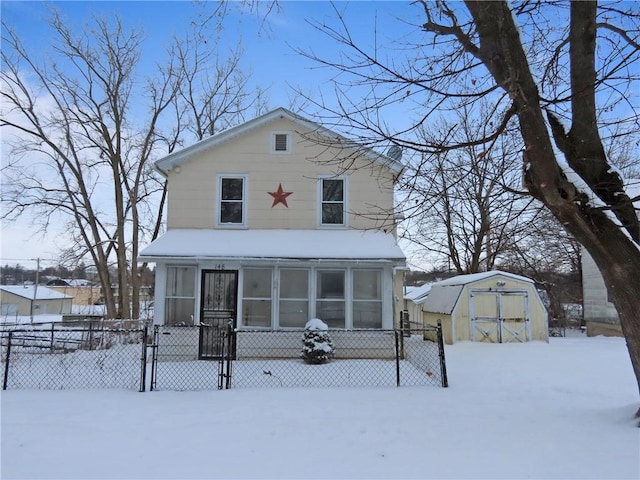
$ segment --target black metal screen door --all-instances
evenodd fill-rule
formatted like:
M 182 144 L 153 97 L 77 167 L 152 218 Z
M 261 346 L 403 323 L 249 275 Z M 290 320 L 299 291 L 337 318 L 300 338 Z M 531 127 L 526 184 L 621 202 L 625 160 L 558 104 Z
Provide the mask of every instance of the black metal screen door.
M 223 354 L 224 335 L 228 325 L 236 327 L 237 310 L 238 271 L 211 270 L 202 272 L 201 293 L 200 328 L 199 359 L 218 358 Z

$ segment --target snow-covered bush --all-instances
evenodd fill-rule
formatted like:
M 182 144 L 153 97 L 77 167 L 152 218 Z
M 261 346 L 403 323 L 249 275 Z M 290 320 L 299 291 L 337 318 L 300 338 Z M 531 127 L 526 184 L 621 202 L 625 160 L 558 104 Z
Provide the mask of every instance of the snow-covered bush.
M 315 318 L 308 321 L 305 327 L 305 331 L 303 337 L 303 346 L 301 354 L 301 358 L 307 363 L 312 364 L 321 364 L 330 360 L 334 354 L 334 347 L 328 332 L 328 326 L 319 319 Z

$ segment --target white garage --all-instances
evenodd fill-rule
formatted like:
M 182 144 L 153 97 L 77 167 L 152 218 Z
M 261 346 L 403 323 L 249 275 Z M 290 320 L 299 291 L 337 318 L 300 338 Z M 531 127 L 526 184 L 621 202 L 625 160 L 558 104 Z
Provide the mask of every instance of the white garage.
M 422 306 L 424 322 L 435 326 L 439 319 L 442 323 L 444 340 L 449 344 L 459 341 L 473 341 L 495 343 L 525 342 L 534 340 L 548 341 L 548 326 L 546 309 L 535 287 L 534 281 L 526 277 L 499 271 L 491 271 L 474 274 L 461 275 L 433 284 L 427 298 Z

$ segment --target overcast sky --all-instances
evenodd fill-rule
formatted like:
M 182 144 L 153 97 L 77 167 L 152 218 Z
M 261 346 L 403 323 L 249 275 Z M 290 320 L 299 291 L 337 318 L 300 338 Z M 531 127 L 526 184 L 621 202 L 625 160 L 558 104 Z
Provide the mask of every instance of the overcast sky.
M 231 47 L 241 42 L 244 48 L 243 69 L 252 71 L 254 84 L 266 89 L 270 108 L 291 107 L 295 99 L 294 87 L 314 96 L 322 91 L 326 100 L 331 98 L 331 77 L 334 73 L 295 53 L 292 47 L 302 48 L 322 55 L 338 53 L 336 44 L 311 26 L 308 21 L 331 22 L 336 15 L 330 2 L 281 1 L 279 11 L 270 12 L 265 21 L 262 16 L 234 13 L 228 16 L 223 33 L 223 40 Z M 197 7 L 190 1 L 154 2 L 129 1 L 125 2 L 60 2 L 8 1 L 1 2 L 2 20 L 17 32 L 26 46 L 36 58 L 45 55 L 51 40 L 50 31 L 46 25 L 49 7 L 54 6 L 73 27 L 78 28 L 94 14 L 112 15 L 118 13 L 129 25 L 143 28 L 147 36 L 145 58 L 152 67 L 155 53 L 168 45 L 173 34 L 182 32 L 187 27 Z M 2 223 L 1 263 L 33 267 L 38 256 L 44 266 L 55 264 L 59 250 L 65 246 L 64 226 L 51 225 L 45 236 L 39 234 L 27 216 L 13 224 Z M 361 42 L 368 45 L 398 36 L 399 23 L 394 19 L 398 16 L 410 19 L 420 17 L 420 11 L 408 2 L 359 1 L 355 2 L 338 2 L 334 4 L 345 16 L 352 34 Z M 5 162 L 6 149 L 2 148 L 2 157 Z

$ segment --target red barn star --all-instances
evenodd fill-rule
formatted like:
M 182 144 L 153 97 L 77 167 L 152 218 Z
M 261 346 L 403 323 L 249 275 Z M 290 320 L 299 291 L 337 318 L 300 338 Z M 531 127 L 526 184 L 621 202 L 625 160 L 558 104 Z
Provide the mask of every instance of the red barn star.
M 294 192 L 285 192 L 282 187 L 281 182 L 276 192 L 268 192 L 274 199 L 272 206 L 273 209 L 277 204 L 281 203 L 288 208 L 288 206 L 286 198 Z

